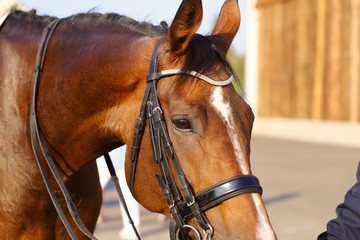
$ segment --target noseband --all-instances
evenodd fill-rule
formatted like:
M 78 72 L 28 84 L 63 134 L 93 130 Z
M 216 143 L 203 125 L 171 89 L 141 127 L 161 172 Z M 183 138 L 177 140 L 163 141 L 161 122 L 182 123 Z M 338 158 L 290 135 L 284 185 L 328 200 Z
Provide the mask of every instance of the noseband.
M 170 237 L 172 240 L 177 239 L 188 239 L 188 231 L 194 231 L 197 239 L 211 239 L 214 233 L 214 229 L 204 212 L 229 199 L 244 193 L 258 193 L 262 194 L 262 189 L 256 177 L 252 175 L 242 175 L 236 176 L 216 184 L 196 194 L 189 183 L 177 158 L 170 139 L 161 107 L 157 95 L 157 82 L 162 78 L 175 75 L 185 74 L 195 77 L 215 86 L 225 86 L 231 83 L 233 77 L 232 73 L 228 79 L 221 81 L 217 81 L 194 71 L 185 72 L 178 69 L 165 70 L 158 72 L 158 51 L 162 38 L 154 48 L 151 59 L 149 73 L 146 79 L 147 85 L 141 106 L 140 113 L 135 126 L 132 148 L 130 159 L 131 163 L 130 176 L 130 190 L 135 198 L 134 185 L 137 164 L 140 148 L 146 125 L 146 121 L 148 120 L 154 162 L 159 165 L 160 173 L 155 175 L 162 188 L 164 195 L 169 206 L 172 218 L 170 221 Z M 194 227 L 187 223 L 193 218 L 196 219 L 203 232 L 203 235 Z M 175 179 L 170 169 L 168 158 L 170 158 L 176 173 L 180 188 L 176 185 Z

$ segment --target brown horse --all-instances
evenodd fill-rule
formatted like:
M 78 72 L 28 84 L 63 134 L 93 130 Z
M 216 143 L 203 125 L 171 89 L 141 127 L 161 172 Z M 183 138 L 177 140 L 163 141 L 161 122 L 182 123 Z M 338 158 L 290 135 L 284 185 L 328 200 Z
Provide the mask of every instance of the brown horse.
M 169 29 L 165 24 L 158 26 L 136 22 L 129 18 L 113 14 L 79 14 L 62 20 L 51 37 L 40 82 L 37 107 L 39 124 L 51 153 L 85 224 L 90 231 L 94 230 L 101 203 L 101 193 L 95 159 L 109 151 L 124 144 L 128 146 L 125 168 L 128 180 L 130 172 L 130 155 L 135 125 L 146 86 L 146 78 L 154 45 L 163 37 L 158 53 L 159 70 L 173 69 L 194 70 L 214 79 L 221 80 L 229 78 L 229 69 L 223 57 L 228 50 L 240 24 L 240 13 L 236 0 L 227 0 L 222 9 L 217 23 L 211 35 L 205 36 L 195 34 L 202 20 L 201 0 L 184 0 L 180 7 Z M 69 239 L 49 197 L 38 169 L 31 146 L 29 120 L 31 100 L 33 89 L 33 69 L 42 31 L 54 18 L 39 16 L 33 11 L 28 13 L 12 10 L 0 30 L 0 89 L 2 100 L 0 104 L 1 133 L 0 156 L 0 231 L 2 239 Z M 232 85 L 215 86 L 190 76 L 183 75 L 163 78 L 157 83 L 157 94 L 173 147 L 194 194 L 233 177 L 251 174 L 249 159 L 251 131 L 254 117 L 250 108 L 235 91 Z M 245 193 L 223 201 L 204 213 L 214 229 L 214 239 L 276 239 L 259 193 Z M 160 170 L 154 161 L 147 126 L 141 146 L 134 183 L 134 195 L 143 206 L 151 211 L 164 214 L 170 218 L 171 214 L 161 188 L 154 175 Z M 187 223 L 200 229 L 194 217 Z M 77 230 L 75 225 L 71 222 L 80 239 L 88 239 Z M 174 165 L 170 162 L 170 167 L 175 176 Z M 195 233 L 189 232 L 193 239 Z

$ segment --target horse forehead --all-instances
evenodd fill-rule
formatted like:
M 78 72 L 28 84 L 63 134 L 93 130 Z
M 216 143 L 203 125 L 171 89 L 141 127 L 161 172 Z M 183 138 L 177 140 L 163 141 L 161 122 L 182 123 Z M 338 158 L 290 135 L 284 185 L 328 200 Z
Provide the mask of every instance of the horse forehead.
M 209 106 L 210 106 L 216 110 L 217 115 L 219 115 L 224 118 L 227 123 L 231 118 L 235 118 L 239 114 L 234 114 L 235 112 L 240 111 L 241 106 L 242 106 L 239 102 L 235 100 L 229 91 L 226 91 L 224 87 L 218 86 L 214 86 L 211 90 L 210 94 L 208 98 Z

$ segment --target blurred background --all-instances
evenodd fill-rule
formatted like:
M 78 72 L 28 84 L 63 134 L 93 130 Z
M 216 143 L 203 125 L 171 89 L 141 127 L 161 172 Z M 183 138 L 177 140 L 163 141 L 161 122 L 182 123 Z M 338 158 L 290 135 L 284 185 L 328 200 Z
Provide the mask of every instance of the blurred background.
M 229 56 L 245 88 L 244 98 L 252 108 L 256 116 L 253 132 L 251 163 L 253 172 L 260 180 L 264 188 L 264 200 L 275 231 L 280 239 L 316 239 L 317 235 L 326 229 L 326 223 L 335 216 L 335 208 L 343 199 L 345 193 L 355 182 L 355 174 L 360 155 L 360 0 L 238 0 L 242 15 L 242 21 L 239 33 L 235 39 Z M 101 12 L 114 12 L 157 24 L 164 20 L 170 24 L 181 2 L 180 0 L 132 0 L 66 0 L 60 1 L 38 0 L 21 0 L 30 9 L 35 8 L 41 14 L 65 17 L 78 12 L 86 12 L 90 10 Z M 112 209 L 116 201 L 111 186 L 106 186 L 104 220 L 96 230 L 100 239 L 116 239 L 113 234 L 118 234 L 117 226 L 122 224 L 118 211 Z M 142 208 L 142 220 L 140 228 L 145 239 L 168 239 L 166 224 Z M 224 1 L 203 1 L 204 9 L 204 18 L 200 33 L 205 34 L 210 33 Z

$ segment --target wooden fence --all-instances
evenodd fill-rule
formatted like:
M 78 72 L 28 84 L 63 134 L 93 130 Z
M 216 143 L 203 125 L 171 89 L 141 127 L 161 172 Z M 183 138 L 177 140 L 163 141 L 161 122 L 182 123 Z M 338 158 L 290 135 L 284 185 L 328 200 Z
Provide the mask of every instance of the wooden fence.
M 259 36 L 258 109 L 258 115 L 263 116 L 270 116 L 337 120 L 360 122 L 360 0 L 258 0 L 257 8 L 259 15 Z

